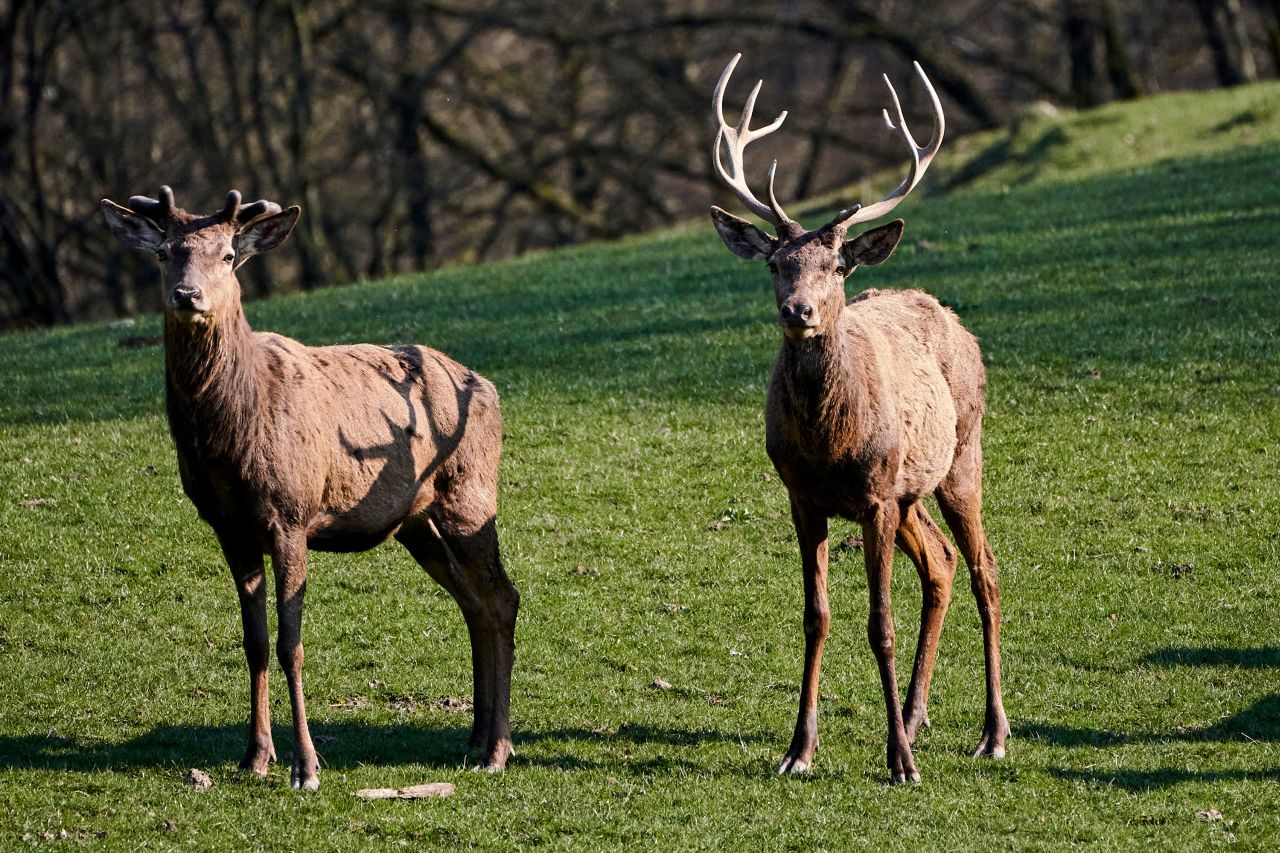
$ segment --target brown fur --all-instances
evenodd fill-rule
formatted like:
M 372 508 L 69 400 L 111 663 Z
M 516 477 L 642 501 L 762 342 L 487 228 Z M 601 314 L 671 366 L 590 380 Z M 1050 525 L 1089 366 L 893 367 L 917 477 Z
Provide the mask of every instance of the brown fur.
M 125 244 L 164 251 L 166 404 L 184 490 L 218 537 L 239 590 L 251 682 L 252 728 L 242 767 L 264 775 L 274 755 L 267 702 L 267 644 L 263 555 L 272 556 L 279 612 L 278 655 L 288 680 L 294 720 L 293 786 L 316 788 L 318 763 L 308 731 L 301 685 L 301 622 L 307 550 L 362 551 L 395 536 L 460 605 L 470 630 L 475 684 L 473 745 L 488 769 L 501 769 L 512 751 L 507 716 L 518 594 L 505 575 L 498 550 L 496 518 L 501 422 L 497 392 L 490 382 L 438 352 L 421 346 L 385 347 L 369 345 L 310 347 L 276 334 L 252 332 L 244 316 L 234 270 L 248 254 L 277 246 L 292 227 L 288 211 L 245 225 L 223 216 L 199 217 L 174 209 L 162 232 L 132 212 L 103 201 L 107 220 Z
M 843 280 L 861 263 L 879 263 L 889 256 L 903 232 L 900 220 L 848 240 L 838 224 L 810 233 L 789 222 L 775 239 L 717 208 L 712 217 L 727 246 L 743 257 L 767 260 L 772 271 L 784 339 L 768 389 L 766 412 L 767 451 L 789 492 L 804 567 L 806 654 L 799 713 L 792 742 L 779 772 L 801 772 L 810 769 L 818 742 L 816 705 L 822 652 L 830 622 L 826 590 L 828 518 L 839 515 L 862 524 L 871 602 L 868 633 L 880 672 L 888 719 L 888 763 L 894 782 L 920 779 L 910 747 L 920 726 L 928 724 L 927 697 L 940 629 L 949 602 L 956 554 L 920 501 L 934 493 L 969 567 L 983 622 L 987 673 L 987 712 L 977 755 L 1003 756 L 1008 729 L 1001 698 L 999 664 L 999 596 L 995 564 L 981 522 L 981 426 L 984 409 L 985 373 L 978 344 L 951 312 L 921 290 L 869 291 L 846 301 Z M 905 708 L 899 705 L 888 585 L 895 541 L 914 562 L 922 579 L 923 603 L 920 636 Z

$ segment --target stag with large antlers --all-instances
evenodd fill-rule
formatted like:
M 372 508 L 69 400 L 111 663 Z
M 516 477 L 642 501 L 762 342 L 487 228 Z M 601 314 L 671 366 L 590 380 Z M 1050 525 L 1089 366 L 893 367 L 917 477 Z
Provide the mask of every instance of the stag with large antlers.
M 767 451 L 788 491 L 802 559 L 805 596 L 804 630 L 806 642 L 799 711 L 792 742 L 778 769 L 785 774 L 808 771 L 818 744 L 817 709 L 819 671 L 830 619 L 827 595 L 828 519 L 840 515 L 862 525 L 870 601 L 868 635 L 879 669 L 888 720 L 887 762 L 893 782 L 920 781 L 911 748 L 921 726 L 928 726 L 927 700 L 939 635 L 950 597 L 956 562 L 952 547 L 921 501 L 933 493 L 967 563 L 984 633 L 987 711 L 976 755 L 1002 758 L 1009 729 L 1001 697 L 999 642 L 1000 604 L 996 563 L 983 528 L 981 433 L 986 374 L 977 342 L 936 299 L 918 290 L 864 292 L 846 302 L 844 282 L 857 266 L 886 261 L 902 236 L 904 222 L 899 219 L 850 238 L 848 229 L 890 213 L 920 181 L 942 142 L 944 122 L 940 101 L 919 63 L 914 67 L 931 101 L 934 129 L 928 144 L 919 146 L 909 131 L 896 92 L 886 78 L 897 124 L 885 111 L 885 122 L 907 146 L 911 163 L 907 178 L 884 199 L 865 208 L 855 204 L 812 232 L 787 216 L 774 195 L 775 162 L 768 170 L 768 205 L 758 201 L 746 183 L 743 156 L 746 145 L 780 127 L 786 112 L 765 128 L 751 130 L 750 123 L 760 84 L 749 94 L 737 127 L 727 125 L 723 111 L 723 94 L 740 56 L 732 58 L 715 87 L 713 106 L 719 125 L 712 156 L 717 173 L 749 210 L 774 226 L 776 238 L 715 206 L 711 218 L 727 247 L 742 258 L 766 261 L 773 279 L 783 340 L 768 389 L 766 409 Z M 923 587 L 920 633 L 905 704 L 900 706 L 894 659 L 895 637 L 890 608 L 890 577 L 895 541 L 916 565 Z
M 238 590 L 251 694 L 250 733 L 241 768 L 265 776 L 275 756 L 268 703 L 268 643 L 264 554 L 272 558 L 278 620 L 277 655 L 286 677 L 293 716 L 292 786 L 305 789 L 318 788 L 318 762 L 306 718 L 302 684 L 303 649 L 301 633 L 308 550 L 359 552 L 394 536 L 461 607 L 470 635 L 474 683 L 474 723 L 470 740 L 486 769 L 501 770 L 512 752 L 508 720 L 518 594 L 504 572 L 498 549 L 496 514 L 501 425 L 497 393 L 490 382 L 438 352 L 421 346 L 306 346 L 283 336 L 252 331 L 245 318 L 235 270 L 251 256 L 276 247 L 290 234 L 302 211 L 262 201 L 242 206 L 240 194 L 232 191 L 222 212 L 204 217 L 176 208 L 170 188 L 162 186 L 159 199 L 132 197 L 126 207 L 102 200 L 104 218 L 122 244 L 154 253 L 162 271 L 167 410 L 184 490 L 217 537 Z

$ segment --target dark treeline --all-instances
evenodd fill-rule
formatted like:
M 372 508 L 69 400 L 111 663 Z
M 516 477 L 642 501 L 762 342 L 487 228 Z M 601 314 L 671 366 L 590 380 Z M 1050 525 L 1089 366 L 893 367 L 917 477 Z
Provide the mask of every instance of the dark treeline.
M 762 174 L 771 156 L 780 156 L 779 193 L 793 199 L 831 188 L 901 159 L 894 137 L 882 131 L 878 111 L 886 102 L 880 72 L 910 87 L 909 62 L 921 60 L 945 101 L 951 133 L 1000 125 L 1031 100 L 1081 107 L 1173 88 L 1233 85 L 1275 74 L 1280 60 L 1280 0 L 927 0 L 794 0 L 748 3 L 737 0 L 447 0 L 441 3 L 400 0 L 0 0 L 0 329 L 133 314 L 159 306 L 152 264 L 119 248 L 98 218 L 96 202 L 173 186 L 180 206 L 216 210 L 229 188 L 305 208 L 299 233 L 272 263 L 246 266 L 248 297 L 455 263 L 500 258 L 533 248 L 622 235 L 692 215 L 719 193 L 710 179 L 710 88 L 732 52 L 745 53 L 730 102 L 739 106 L 753 77 L 767 77 L 757 114 L 765 121 L 788 107 L 788 124 L 752 155 Z M 918 89 L 911 88 L 906 107 L 918 116 Z

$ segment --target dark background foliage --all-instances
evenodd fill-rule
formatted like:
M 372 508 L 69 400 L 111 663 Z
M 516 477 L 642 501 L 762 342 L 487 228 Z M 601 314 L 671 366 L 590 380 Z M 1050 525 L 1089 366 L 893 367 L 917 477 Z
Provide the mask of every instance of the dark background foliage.
M 158 307 L 151 262 L 116 245 L 98 217 L 96 202 L 173 186 L 181 207 L 217 209 L 228 189 L 305 207 L 300 231 L 273 264 L 246 266 L 249 297 L 517 254 L 529 249 L 624 235 L 692 215 L 721 194 L 710 179 L 710 90 L 728 56 L 743 51 L 730 117 L 756 77 L 767 78 L 757 113 L 766 121 L 784 107 L 792 111 L 785 128 L 753 152 L 752 169 L 780 156 L 779 193 L 788 200 L 833 188 L 903 159 L 892 136 L 880 129 L 884 71 L 906 87 L 911 60 L 921 61 L 945 100 L 951 133 L 1002 125 L 1033 100 L 1080 107 L 1171 89 L 1234 85 L 1275 74 L 1280 61 L 1280 0 L 955 0 L 947 3 L 876 0 L 790 0 L 749 4 L 727 0 L 433 2 L 332 0 L 0 0 L 0 329 L 127 315 Z M 913 87 L 905 105 L 927 127 Z

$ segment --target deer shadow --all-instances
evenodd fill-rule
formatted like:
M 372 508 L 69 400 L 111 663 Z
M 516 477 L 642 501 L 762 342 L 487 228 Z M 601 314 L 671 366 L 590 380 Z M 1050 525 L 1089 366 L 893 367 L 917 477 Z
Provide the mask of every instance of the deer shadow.
M 181 724 L 161 726 L 124 741 L 112 743 L 48 733 L 0 737 L 0 769 L 38 769 L 73 772 L 92 772 L 171 767 L 197 767 L 236 761 L 244 748 L 245 724 L 199 725 Z M 418 721 L 378 724 L 355 721 L 319 722 L 311 725 L 322 769 L 344 770 L 369 765 L 383 767 L 422 765 L 437 769 L 452 769 L 474 765 L 480 756 L 468 753 L 469 726 L 437 726 Z M 512 764 L 568 770 L 604 769 L 641 775 L 662 772 L 707 771 L 699 762 L 662 754 L 633 761 L 609 757 L 599 759 L 555 752 L 555 743 L 607 743 L 617 746 L 687 746 L 711 742 L 728 744 L 765 741 L 765 735 L 623 724 L 615 734 L 574 727 L 512 733 L 517 752 Z M 287 763 L 292 731 L 287 725 L 272 726 L 280 760 Z M 545 743 L 546 749 L 524 749 Z
M 1263 668 L 1273 668 L 1280 669 L 1280 646 L 1265 646 L 1252 648 L 1210 647 L 1199 648 L 1187 647 L 1171 647 L 1154 651 L 1143 657 L 1144 662 L 1164 666 L 1225 666 L 1250 669 Z
M 1172 732 L 1122 732 L 1039 723 L 1024 724 L 1013 729 L 1015 735 L 1067 748 L 1105 748 L 1147 743 L 1193 743 L 1280 742 L 1280 693 L 1273 693 L 1258 700 L 1247 708 L 1214 724 L 1200 727 L 1180 727 Z M 1209 782 L 1262 779 L 1280 781 L 1280 767 L 1261 771 L 1233 770 L 1189 770 L 1183 766 L 1146 770 L 1087 771 L 1068 768 L 1054 768 L 1049 771 L 1058 778 L 1113 784 L 1131 790 L 1145 790 L 1190 782 Z M 1162 666 L 1230 667 L 1256 669 L 1280 669 L 1280 647 L 1265 646 L 1252 648 L 1209 647 L 1171 647 L 1150 652 L 1142 660 L 1147 663 Z
M 160 726 L 117 744 L 54 734 L 30 734 L 0 738 L 0 768 L 33 768 L 84 772 L 172 766 L 197 766 L 237 760 L 243 751 L 247 726 L 243 724 L 204 725 L 182 724 Z M 412 724 L 379 725 L 356 722 L 316 723 L 311 727 L 323 768 L 350 768 L 365 764 L 384 766 L 415 763 L 436 767 L 457 767 L 464 759 L 470 728 L 460 726 L 428 727 Z M 287 725 L 273 726 L 273 735 L 280 758 L 287 762 L 292 730 Z

